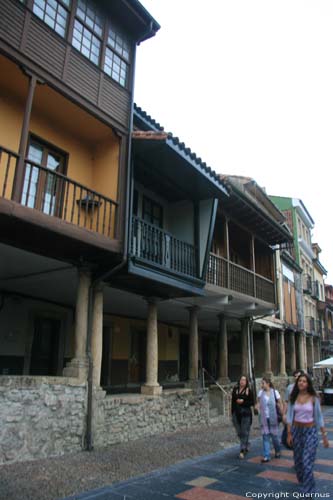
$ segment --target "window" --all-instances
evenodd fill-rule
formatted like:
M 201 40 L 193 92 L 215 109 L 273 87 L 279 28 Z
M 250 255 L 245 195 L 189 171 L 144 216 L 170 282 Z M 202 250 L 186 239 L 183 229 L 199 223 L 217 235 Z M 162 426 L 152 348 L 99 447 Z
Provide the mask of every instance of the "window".
M 68 10 L 70 7 L 71 0 L 33 0 L 33 10 L 34 14 L 47 24 L 51 28 L 64 38 L 66 36 L 67 24 L 69 14 Z
M 60 210 L 60 192 L 62 191 L 63 183 L 62 177 L 57 177 L 57 173 L 64 173 L 65 161 L 65 156 L 39 141 L 31 138 L 28 148 L 24 182 L 22 196 L 22 203 L 28 207 L 37 209 L 49 215 L 58 215 Z
M 28 6 L 31 3 L 34 14 L 63 38 L 71 37 L 71 45 L 94 64 L 102 68 L 104 72 L 123 87 L 128 85 L 130 62 L 130 42 L 118 27 L 108 23 L 106 29 L 106 19 L 98 9 L 98 2 L 94 2 L 90 0 L 77 0 L 77 2 L 72 2 L 72 0 L 29 0 Z M 74 17 L 73 32 L 68 35 L 68 28 L 72 5 L 73 7 L 72 16 Z M 26 3 L 26 0 L 18 0 L 22 3 Z
M 95 6 L 86 0 L 78 0 L 76 15 L 74 26 L 72 44 L 78 50 L 94 64 L 99 65 L 101 46 L 101 39 L 103 32 L 103 21 Z
M 125 87 L 127 85 L 127 81 L 129 69 L 129 65 L 130 51 L 128 42 L 120 32 L 112 27 L 110 27 L 108 34 L 106 51 L 105 55 L 104 68 L 105 73 L 110 76 L 121 85 Z
M 143 197 L 143 219 L 148 222 L 159 227 L 163 227 L 163 210 L 161 205 L 160 205 L 154 201 L 146 197 Z

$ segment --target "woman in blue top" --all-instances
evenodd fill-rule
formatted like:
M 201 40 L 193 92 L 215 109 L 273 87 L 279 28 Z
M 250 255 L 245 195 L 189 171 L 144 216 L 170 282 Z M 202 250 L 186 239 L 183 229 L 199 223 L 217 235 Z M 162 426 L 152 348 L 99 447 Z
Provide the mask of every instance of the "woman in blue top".
M 299 376 L 295 385 L 290 395 L 287 412 L 287 441 L 290 446 L 293 445 L 295 466 L 297 478 L 301 486 L 304 493 L 313 493 L 315 485 L 313 471 L 318 443 L 318 431 L 320 428 L 323 438 L 323 443 L 325 447 L 329 446 L 327 435 L 324 426 L 324 422 L 320 406 L 320 402 L 314 389 L 312 381 L 309 375 L 304 374 Z

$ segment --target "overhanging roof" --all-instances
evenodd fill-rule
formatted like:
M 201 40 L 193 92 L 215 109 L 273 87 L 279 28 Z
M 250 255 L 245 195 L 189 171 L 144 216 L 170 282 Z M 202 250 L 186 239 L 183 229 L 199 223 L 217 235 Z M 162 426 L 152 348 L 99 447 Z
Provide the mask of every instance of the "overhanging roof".
M 149 178 L 145 177 L 145 184 L 149 183 L 160 182 L 161 178 L 179 192 L 179 196 L 183 198 L 185 191 L 190 198 L 201 199 L 220 196 L 227 197 L 228 193 L 224 183 L 214 171 L 204 163 L 188 148 L 176 138 L 162 130 L 144 131 L 135 130 L 132 134 L 133 144 L 133 149 L 136 159 L 141 159 L 145 164 L 149 164 L 150 168 L 149 173 Z
M 223 206 L 232 216 L 235 220 L 243 221 L 244 225 L 252 232 L 270 245 L 274 245 L 293 242 L 293 237 L 288 230 L 281 225 L 263 210 L 240 189 L 226 179 L 224 179 L 227 185 L 230 197 L 224 201 Z
M 148 39 L 154 36 L 160 28 L 159 24 L 138 0 L 119 0 L 115 1 L 105 0 L 99 0 L 104 7 L 108 9 L 112 14 L 117 16 L 132 34 L 138 44 L 143 41 Z

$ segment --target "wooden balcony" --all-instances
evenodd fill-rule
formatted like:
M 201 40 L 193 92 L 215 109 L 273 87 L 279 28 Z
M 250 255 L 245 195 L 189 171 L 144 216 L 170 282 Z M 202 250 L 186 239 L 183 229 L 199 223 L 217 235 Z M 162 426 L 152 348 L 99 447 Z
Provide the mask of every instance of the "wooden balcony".
M 274 283 L 270 280 L 257 274 L 250 270 L 231 262 L 224 258 L 211 253 L 210 255 L 206 279 L 208 283 L 215 285 L 219 287 L 234 291 L 271 303 L 275 303 L 275 292 Z
M 168 232 L 133 215 L 132 222 L 132 228 L 130 253 L 133 258 L 148 266 L 162 270 L 165 272 L 179 275 L 183 277 L 191 277 L 193 278 L 197 276 L 196 264 L 195 247 L 187 242 L 178 239 Z
M 23 188 L 19 202 L 22 205 L 51 217 L 60 219 L 71 224 L 94 232 L 111 239 L 115 238 L 115 229 L 117 202 L 57 172 L 39 165 L 29 160 L 24 161 L 24 177 Z M 11 200 L 15 185 L 16 171 L 19 159 L 18 154 L 0 146 L 0 197 Z

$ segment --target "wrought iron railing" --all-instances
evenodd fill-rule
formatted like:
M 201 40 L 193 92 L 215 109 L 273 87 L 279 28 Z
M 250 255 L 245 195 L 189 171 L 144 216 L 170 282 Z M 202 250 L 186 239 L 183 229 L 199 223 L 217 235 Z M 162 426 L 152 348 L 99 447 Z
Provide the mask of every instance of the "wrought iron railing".
M 305 275 L 303 278 L 303 292 L 311 294 L 312 292 L 312 283 L 311 276 L 309 275 Z
M 275 298 L 274 283 L 270 280 L 253 272 L 226 259 L 211 253 L 209 259 L 206 279 L 208 283 L 221 287 L 239 292 L 271 303 L 275 303 Z
M 180 240 L 164 230 L 133 215 L 132 222 L 131 249 L 131 255 L 136 258 L 143 260 L 152 265 L 160 266 L 166 270 L 193 277 L 197 276 L 196 269 L 195 246 Z
M 312 298 L 317 299 L 318 301 L 319 297 L 319 284 L 317 280 L 316 280 L 312 282 L 312 286 L 311 293 Z
M 101 234 L 110 238 L 114 238 L 117 205 L 115 201 L 63 175 L 48 168 L 43 167 L 32 161 L 26 160 L 24 166 L 24 180 L 20 203 L 25 206 L 32 208 L 51 216 L 57 217 L 65 221 Z M 15 174 L 19 156 L 15 153 L 0 146 L 0 192 L 2 197 L 11 199 L 15 180 Z
M 311 317 L 312 316 L 309 316 L 305 317 L 304 327 L 306 332 L 309 333 L 314 334 L 318 333 L 316 331 L 316 323 L 315 318 Z

